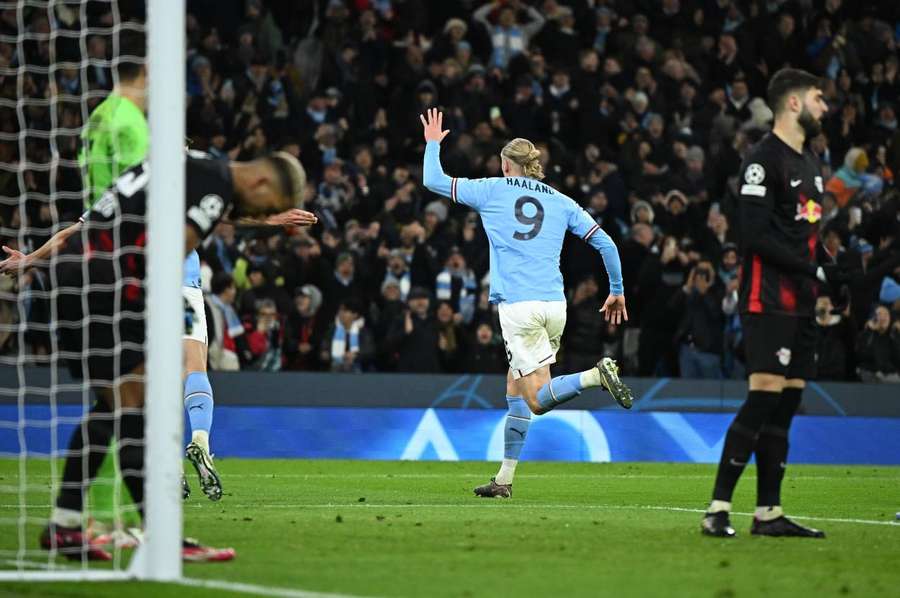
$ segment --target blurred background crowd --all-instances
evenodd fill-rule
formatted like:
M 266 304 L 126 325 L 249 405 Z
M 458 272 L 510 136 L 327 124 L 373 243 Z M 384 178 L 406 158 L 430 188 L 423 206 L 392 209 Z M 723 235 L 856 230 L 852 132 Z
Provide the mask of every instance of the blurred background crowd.
M 429 192 L 420 184 L 424 145 L 418 115 L 428 107 L 440 106 L 451 134 L 441 148 L 447 174 L 474 178 L 500 175 L 499 149 L 510 137 L 528 137 L 541 148 L 547 182 L 582 204 L 620 247 L 630 321 L 624 326 L 607 325 L 598 310 L 609 291 L 600 255 L 577 239 L 567 239 L 561 261 L 570 303 L 559 368 L 584 370 L 604 355 L 615 357 L 628 376 L 743 377 L 741 325 L 735 306 L 740 262 L 735 182 L 743 155 L 771 127 L 772 115 L 764 100 L 767 78 L 782 66 L 802 67 L 822 76 L 828 109 L 822 134 L 809 141 L 827 181 L 820 222 L 824 249 L 855 272 L 849 299 L 823 296 L 817 301 L 819 379 L 900 381 L 900 237 L 895 173 L 900 169 L 900 2 L 884 1 L 808 0 L 188 0 L 187 133 L 194 146 L 222 159 L 247 160 L 277 148 L 299 156 L 310 176 L 305 206 L 318 214 L 321 224 L 309 230 L 238 229 L 222 223 L 201 253 L 209 314 L 212 369 L 503 373 L 507 366 L 495 308 L 487 302 L 488 244 L 477 215 Z M 80 8 L 59 3 L 54 15 L 38 9 L 0 11 L 0 97 L 32 97 L 25 107 L 9 101 L 0 104 L 0 238 L 11 247 L 33 248 L 48 238 L 55 222 L 72 222 L 81 211 L 81 181 L 75 157 L 83 117 L 112 86 L 109 2 L 88 2 Z M 52 342 L 41 326 L 17 333 L 17 321 L 48 322 L 47 301 L 15 302 L 17 291 L 49 288 L 46 273 L 35 269 L 20 279 L 0 280 L 0 351 L 46 354 Z M 96 34 L 15 44 L 21 26 L 32 32 L 48 32 L 53 18 L 55 28 L 77 30 L 85 18 Z M 99 60 L 16 76 L 18 64 L 49 65 L 70 54 Z M 67 93 L 59 102 L 36 101 Z

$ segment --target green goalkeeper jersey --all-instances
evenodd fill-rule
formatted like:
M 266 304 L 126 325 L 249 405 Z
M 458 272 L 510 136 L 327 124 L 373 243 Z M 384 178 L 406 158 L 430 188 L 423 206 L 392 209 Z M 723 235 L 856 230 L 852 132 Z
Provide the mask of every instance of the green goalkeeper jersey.
M 132 101 L 116 93 L 112 93 L 94 109 L 82 134 L 82 147 L 80 159 L 85 177 L 85 185 L 89 192 L 86 201 L 86 208 L 90 208 L 93 204 L 122 172 L 144 160 L 147 154 L 149 142 L 149 130 L 147 120 L 141 109 Z

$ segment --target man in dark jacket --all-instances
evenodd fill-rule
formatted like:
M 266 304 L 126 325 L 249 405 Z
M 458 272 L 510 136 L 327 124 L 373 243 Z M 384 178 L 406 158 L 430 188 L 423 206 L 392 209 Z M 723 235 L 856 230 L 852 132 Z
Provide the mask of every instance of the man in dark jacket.
M 604 314 L 599 311 L 602 304 L 596 279 L 592 276 L 588 276 L 577 285 L 567 312 L 567 325 L 563 336 L 564 340 L 566 371 L 580 371 L 593 366 L 602 356 L 602 343 L 606 330 Z
M 430 312 L 431 294 L 423 287 L 414 287 L 409 293 L 407 301 L 408 307 L 403 316 L 395 321 L 388 335 L 388 342 L 398 354 L 398 372 L 434 373 L 441 371 L 438 349 L 438 327 L 435 318 Z
M 834 306 L 830 296 L 824 295 L 817 298 L 815 310 L 817 328 L 818 332 L 816 346 L 817 380 L 847 381 L 854 378 L 850 365 L 853 361 L 853 351 L 855 342 L 856 330 L 849 307 L 841 314 L 832 313 Z
M 500 374 L 505 374 L 509 366 L 501 343 L 496 341 L 496 333 L 489 322 L 482 322 L 477 327 L 473 341 L 466 352 L 463 362 L 462 371 L 467 374 L 487 373 Z
M 861 380 L 865 382 L 900 382 L 900 375 L 898 371 L 900 367 L 900 344 L 896 330 L 891 328 L 891 316 L 887 307 L 880 305 L 875 309 L 873 317 L 867 322 L 865 328 L 859 335 L 857 342 L 858 370 Z

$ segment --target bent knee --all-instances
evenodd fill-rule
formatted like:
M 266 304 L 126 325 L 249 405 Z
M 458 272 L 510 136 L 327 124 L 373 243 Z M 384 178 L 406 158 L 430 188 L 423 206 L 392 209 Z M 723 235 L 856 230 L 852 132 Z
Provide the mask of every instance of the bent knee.
M 523 397 L 530 410 L 532 414 L 537 415 L 541 415 L 546 413 L 550 410 L 541 405 L 536 395 L 532 395 L 527 397 Z

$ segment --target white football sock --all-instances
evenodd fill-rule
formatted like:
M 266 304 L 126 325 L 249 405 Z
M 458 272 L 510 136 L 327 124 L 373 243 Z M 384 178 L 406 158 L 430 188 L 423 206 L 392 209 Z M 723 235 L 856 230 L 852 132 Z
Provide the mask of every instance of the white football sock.
M 580 373 L 580 385 L 584 388 L 594 387 L 603 385 L 602 383 L 600 372 L 598 368 L 595 367 Z
M 754 513 L 755 518 L 761 521 L 770 521 L 783 516 L 783 511 L 781 506 L 763 506 L 761 507 L 757 507 Z
M 718 500 L 712 500 L 707 512 L 714 513 L 723 511 L 726 512 L 730 512 L 732 507 L 731 502 Z
M 503 459 L 499 472 L 495 477 L 495 483 L 502 485 L 512 484 L 518 460 L 510 459 Z
M 74 528 L 82 526 L 82 512 L 64 508 L 54 507 L 51 514 L 50 522 L 61 527 Z
M 207 431 L 201 430 L 196 431 L 192 432 L 192 441 L 198 444 L 202 447 L 209 453 L 209 435 Z

